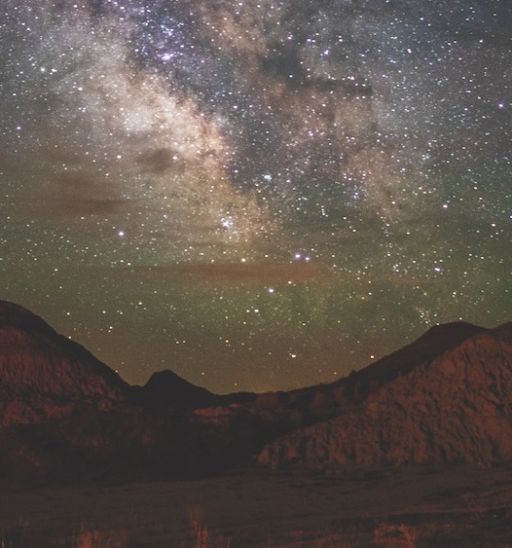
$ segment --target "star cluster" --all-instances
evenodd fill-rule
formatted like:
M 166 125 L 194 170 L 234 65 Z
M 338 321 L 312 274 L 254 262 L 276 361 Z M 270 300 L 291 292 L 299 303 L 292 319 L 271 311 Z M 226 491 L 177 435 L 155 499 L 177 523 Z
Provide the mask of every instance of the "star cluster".
M 22 303 L 46 317 L 59 330 L 83 343 L 131 382 L 144 382 L 155 369 L 170 368 L 188 379 L 218 391 L 279 389 L 332 380 L 402 345 L 436 323 L 461 319 L 490 326 L 512 318 L 512 152 L 512 6 L 508 0 L 438 0 L 426 3 L 415 0 L 261 0 L 252 2 L 236 0 L 5 0 L 0 11 L 0 53 L 4 65 L 0 77 L 0 259 L 1 297 Z

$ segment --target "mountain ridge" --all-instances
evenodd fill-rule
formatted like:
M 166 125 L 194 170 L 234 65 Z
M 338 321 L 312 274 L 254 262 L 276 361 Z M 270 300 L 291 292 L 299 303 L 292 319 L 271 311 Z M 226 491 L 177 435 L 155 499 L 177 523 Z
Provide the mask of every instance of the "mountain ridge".
M 28 477 L 44 481 L 78 481 L 85 478 L 118 478 L 124 480 L 199 477 L 253 462 L 268 468 L 296 465 L 314 468 L 353 466 L 381 466 L 433 462 L 464 462 L 493 464 L 512 459 L 512 375 L 512 322 L 490 330 L 460 321 L 433 327 L 415 341 L 336 382 L 287 391 L 219 395 L 192 384 L 169 370 L 154 373 L 144 386 L 132 386 L 78 344 L 56 333 L 45 321 L 16 304 L 0 301 L 0 441 L 5 449 L 0 459 L 0 479 Z
M 390 384 L 381 386 L 357 408 L 348 409 L 343 414 L 289 434 L 267 446 L 257 457 L 260 463 L 276 467 L 288 464 L 317 468 L 361 464 L 369 466 L 461 462 L 491 465 L 512 459 L 512 336 L 512 324 L 508 323 L 496 328 L 483 330 L 436 357 L 410 370 Z

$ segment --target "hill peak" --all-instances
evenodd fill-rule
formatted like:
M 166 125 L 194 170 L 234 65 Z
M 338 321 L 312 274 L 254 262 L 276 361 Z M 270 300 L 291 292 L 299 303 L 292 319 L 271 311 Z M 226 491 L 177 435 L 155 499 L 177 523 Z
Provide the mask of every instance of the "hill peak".
M 9 327 L 18 328 L 24 330 L 33 330 L 51 334 L 55 334 L 54 329 L 41 318 L 27 309 L 20 305 L 7 301 L 0 300 L 0 328 Z
M 28 398 L 72 400 L 81 400 L 122 399 L 127 386 L 117 374 L 97 359 L 82 346 L 59 334 L 43 320 L 23 307 L 6 301 L 0 301 L 0 395 L 3 401 L 28 401 Z
M 174 408 L 187 408 L 205 406 L 212 403 L 216 396 L 206 389 L 195 385 L 184 379 L 170 370 L 163 370 L 152 375 L 146 384 L 142 389 L 143 397 L 154 406 Z

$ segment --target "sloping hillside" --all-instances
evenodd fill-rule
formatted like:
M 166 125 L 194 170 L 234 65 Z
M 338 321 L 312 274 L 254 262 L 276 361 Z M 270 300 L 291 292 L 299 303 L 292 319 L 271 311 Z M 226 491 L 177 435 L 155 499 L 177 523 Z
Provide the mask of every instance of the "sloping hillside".
M 439 462 L 494 463 L 512 459 L 512 323 L 493 330 L 482 331 L 430 361 L 426 361 L 371 393 L 362 401 L 343 410 L 339 416 L 316 424 L 283 437 L 264 448 L 258 457 L 260 463 L 276 466 L 293 463 L 314 467 L 357 465 L 370 465 Z

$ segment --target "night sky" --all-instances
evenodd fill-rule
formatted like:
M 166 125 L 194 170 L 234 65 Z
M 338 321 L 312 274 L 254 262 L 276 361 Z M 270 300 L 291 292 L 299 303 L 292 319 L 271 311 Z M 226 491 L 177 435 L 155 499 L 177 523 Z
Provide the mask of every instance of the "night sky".
M 434 324 L 461 319 L 489 327 L 512 319 L 512 6 L 511 0 L 88 0 L 2 0 L 0 14 L 0 298 L 23 304 L 42 316 L 58 330 L 86 346 L 130 382 L 144 383 L 153 371 L 169 368 L 187 379 L 215 391 L 284 389 L 334 380 L 407 343 Z

